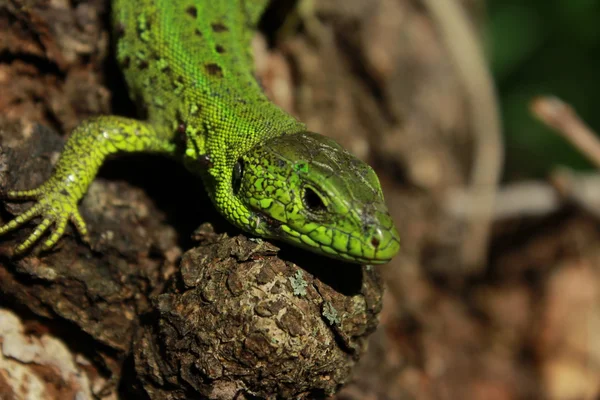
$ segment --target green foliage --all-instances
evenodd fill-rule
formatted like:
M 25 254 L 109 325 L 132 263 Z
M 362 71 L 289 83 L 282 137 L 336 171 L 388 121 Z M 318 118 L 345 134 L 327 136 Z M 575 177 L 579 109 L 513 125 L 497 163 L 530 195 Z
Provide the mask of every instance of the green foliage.
M 585 159 L 564 140 L 537 121 L 529 111 L 529 101 L 536 95 L 556 95 L 572 105 L 583 119 L 595 130 L 600 130 L 600 114 L 596 111 L 600 103 L 600 78 L 597 73 L 600 69 L 600 30 L 597 25 L 600 20 L 600 0 L 488 0 L 490 20 L 488 33 L 492 67 L 500 94 L 507 156 L 506 177 L 510 179 L 545 175 L 556 165 L 567 165 L 578 169 L 591 168 Z

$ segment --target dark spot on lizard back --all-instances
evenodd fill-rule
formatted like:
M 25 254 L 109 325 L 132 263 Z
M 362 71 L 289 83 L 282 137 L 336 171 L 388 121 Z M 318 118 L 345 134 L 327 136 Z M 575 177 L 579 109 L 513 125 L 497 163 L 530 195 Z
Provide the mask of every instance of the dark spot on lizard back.
M 215 49 L 217 53 L 221 54 L 225 53 L 225 51 L 224 47 L 220 45 L 216 45 Z
M 186 8 L 186 13 L 195 18 L 197 17 L 197 8 L 194 6 L 188 6 L 190 7 Z
M 201 156 L 200 154 L 197 160 L 200 164 L 202 166 L 205 168 L 211 168 L 214 166 L 210 156 L 209 154 L 202 154 Z
M 200 114 L 202 110 L 202 105 L 200 104 L 192 104 L 189 111 L 189 115 L 194 116 L 196 116 Z
M 125 57 L 124 57 L 121 63 L 121 67 L 124 68 L 128 68 L 130 64 L 130 58 L 131 57 L 127 56 Z
M 205 64 L 205 68 L 208 74 L 212 76 L 221 77 L 223 77 L 223 73 L 222 68 L 218 65 L 214 63 L 207 63 L 209 64 Z
M 228 31 L 228 28 L 224 24 L 219 22 L 220 23 L 212 23 L 211 25 L 213 32 L 217 33 L 222 32 Z
M 195 35 L 199 37 L 202 37 L 202 32 L 198 29 L 196 28 L 194 32 Z
M 118 38 L 122 38 L 125 34 L 125 27 L 123 23 L 118 23 L 115 30 L 116 35 Z
M 144 69 L 148 68 L 149 64 L 148 61 L 144 60 L 143 60 L 141 61 L 140 61 L 138 65 L 139 69 Z

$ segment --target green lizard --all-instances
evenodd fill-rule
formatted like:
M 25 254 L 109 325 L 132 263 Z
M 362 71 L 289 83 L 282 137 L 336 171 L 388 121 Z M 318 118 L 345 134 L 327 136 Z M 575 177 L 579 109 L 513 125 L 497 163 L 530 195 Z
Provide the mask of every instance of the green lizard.
M 54 229 L 42 244 L 44 249 L 51 249 L 64 233 L 68 221 L 72 221 L 82 237 L 88 239 L 87 227 L 78 210 L 78 204 L 107 156 L 120 152 L 156 152 L 168 154 L 180 160 L 191 170 L 200 174 L 207 192 L 217 210 L 236 226 L 256 236 L 282 240 L 320 254 L 351 262 L 374 264 L 388 262 L 399 250 L 399 237 L 384 202 L 378 178 L 371 168 L 325 136 L 309 132 L 304 125 L 269 101 L 255 79 L 250 43 L 257 22 L 269 0 L 116 0 L 111 3 L 117 60 L 126 79 L 131 96 L 139 108 L 143 120 L 114 116 L 101 116 L 84 122 L 73 131 L 50 179 L 35 190 L 9 191 L 3 195 L 9 200 L 37 200 L 31 208 L 0 228 L 0 235 L 20 227 L 35 217 L 42 220 L 26 240 L 15 248 L 16 255 L 25 252 L 54 224 Z

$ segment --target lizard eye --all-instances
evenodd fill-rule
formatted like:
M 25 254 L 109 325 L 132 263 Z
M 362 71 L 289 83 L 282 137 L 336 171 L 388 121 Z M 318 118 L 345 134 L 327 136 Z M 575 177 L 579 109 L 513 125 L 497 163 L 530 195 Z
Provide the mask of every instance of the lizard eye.
M 243 176 L 244 172 L 244 162 L 242 158 L 240 158 L 236 163 L 234 166 L 233 170 L 232 179 L 232 188 L 234 195 L 237 195 L 240 189 Z
M 303 191 L 302 199 L 305 206 L 308 210 L 314 213 L 322 213 L 326 211 L 327 207 L 323 199 L 312 187 L 306 186 Z

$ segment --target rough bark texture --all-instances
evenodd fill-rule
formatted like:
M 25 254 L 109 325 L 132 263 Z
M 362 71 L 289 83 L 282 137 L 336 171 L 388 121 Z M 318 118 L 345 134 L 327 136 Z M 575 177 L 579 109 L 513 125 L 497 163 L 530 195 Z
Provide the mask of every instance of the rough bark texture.
M 152 399 L 186 399 L 198 392 L 209 398 L 228 399 L 248 395 L 261 397 L 314 398 L 332 394 L 348 380 L 353 366 L 363 352 L 367 335 L 374 331 L 381 306 L 382 285 L 375 270 L 348 265 L 342 277 L 333 277 L 315 270 L 314 275 L 276 257 L 276 248 L 266 242 L 251 241 L 241 236 L 229 238 L 205 231 L 203 245 L 186 253 L 181 262 L 181 273 L 164 293 L 155 298 L 153 312 L 136 335 L 134 352 L 136 370 Z

